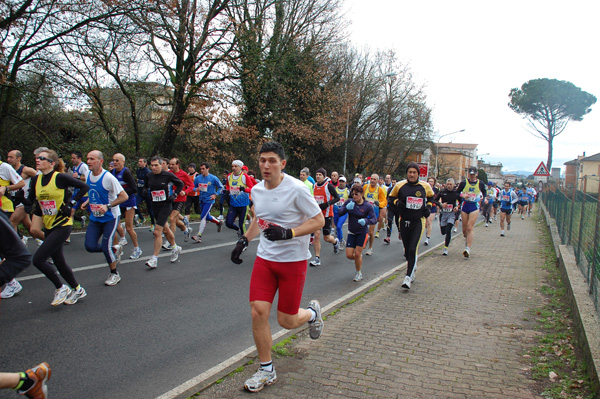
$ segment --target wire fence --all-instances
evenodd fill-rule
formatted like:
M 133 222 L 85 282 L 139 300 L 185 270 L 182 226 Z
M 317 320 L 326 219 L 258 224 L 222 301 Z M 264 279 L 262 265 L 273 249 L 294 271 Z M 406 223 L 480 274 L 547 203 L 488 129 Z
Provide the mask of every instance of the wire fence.
M 586 279 L 589 287 L 589 292 L 593 299 L 597 312 L 600 308 L 599 300 L 598 283 L 600 276 L 600 197 L 598 176 L 586 176 L 581 179 L 581 184 L 577 190 L 572 188 L 567 190 L 553 183 L 548 184 L 542 193 L 541 198 L 550 214 L 555 220 L 557 225 L 562 244 L 572 246 L 574 251 L 578 267 Z

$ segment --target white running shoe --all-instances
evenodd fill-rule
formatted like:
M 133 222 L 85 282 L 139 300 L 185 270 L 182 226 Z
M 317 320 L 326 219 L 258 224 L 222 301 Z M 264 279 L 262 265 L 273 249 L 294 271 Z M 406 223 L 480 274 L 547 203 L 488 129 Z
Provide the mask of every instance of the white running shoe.
M 157 259 L 153 257 L 152 257 L 147 261 L 146 261 L 145 265 L 149 267 L 150 269 L 154 269 L 157 268 Z
M 365 252 L 365 255 L 367 255 L 371 256 L 373 253 L 373 252 L 372 248 L 368 248 Z
M 430 238 L 428 237 L 427 236 L 424 242 L 424 245 L 429 245 L 429 242 Z
M 488 222 L 485 222 L 485 227 L 488 227 Z
M 445 247 L 444 246 L 443 253 L 442 255 L 447 256 L 448 256 L 448 249 L 449 248 Z
M 410 289 L 411 283 L 411 277 L 409 276 L 405 276 L 404 283 L 403 281 L 402 287 L 406 289 Z
M 357 282 L 361 281 L 363 277 L 362 278 L 362 274 L 361 271 L 357 271 L 354 276 L 353 281 Z
M 188 242 L 192 231 L 191 227 L 186 227 L 186 230 L 184 232 L 184 242 Z
M 320 266 L 321 264 L 320 257 L 316 256 L 315 257 L 309 264 L 310 266 L 315 267 Z
M 123 253 L 123 249 L 121 245 L 120 244 L 118 245 L 114 245 L 112 248 L 116 258 L 116 263 L 118 266 L 121 262 L 122 255 Z
M 54 298 L 52 302 L 51 301 L 51 306 L 57 306 L 61 304 L 65 301 L 72 290 L 70 288 L 63 284 L 60 288 L 55 290 Z
M 183 222 L 186 228 L 189 228 L 190 226 L 189 219 L 186 215 L 185 217 L 184 215 Z
M 105 285 L 108 286 L 113 286 L 119 283 L 121 280 L 120 274 L 118 272 L 116 273 L 110 273 L 108 277 L 105 282 Z
M 142 254 L 142 251 L 140 247 L 135 247 L 131 255 L 130 254 L 130 259 L 139 259 Z
M 333 245 L 333 249 L 335 254 L 338 254 L 340 251 L 340 242 L 336 237 L 336 240 Z
M 13 296 L 21 291 L 22 291 L 22 285 L 15 279 L 13 279 L 7 283 L 6 284 L 4 288 L 0 294 L 0 298 L 5 299 L 13 297 Z
M 309 323 L 309 334 L 312 340 L 317 339 L 321 336 L 323 330 L 323 325 L 324 327 L 321 311 L 320 303 L 316 300 L 310 300 L 308 308 L 313 310 L 316 314 L 315 320 Z
M 221 221 L 225 220 L 224 219 L 223 215 L 219 215 L 217 219 Z
M 71 305 L 75 304 L 78 300 L 83 298 L 88 295 L 87 294 L 87 293 L 83 287 L 79 286 L 79 288 L 74 290 L 71 290 L 64 302 L 67 305 Z
M 125 237 L 121 237 L 118 244 L 121 246 L 124 246 L 128 244 L 127 238 Z
M 177 261 L 180 254 L 182 250 L 182 247 L 177 245 L 175 245 L 172 250 L 170 258 L 171 263 L 173 263 Z
M 505 236 L 505 232 L 503 229 L 500 234 L 501 237 L 504 237 Z
M 172 248 L 169 242 L 167 242 L 163 244 L 162 247 L 163 250 L 166 251 L 172 250 Z
M 470 254 L 470 248 L 468 247 L 467 246 L 463 252 L 463 254 L 465 258 L 469 258 Z
M 455 227 L 451 230 L 455 233 L 457 232 L 457 227 Z
M 265 386 L 270 385 L 276 382 L 277 378 L 276 372 L 274 368 L 272 372 L 260 368 L 250 379 L 246 380 L 244 385 L 245 389 L 251 392 L 258 392 L 262 390 Z

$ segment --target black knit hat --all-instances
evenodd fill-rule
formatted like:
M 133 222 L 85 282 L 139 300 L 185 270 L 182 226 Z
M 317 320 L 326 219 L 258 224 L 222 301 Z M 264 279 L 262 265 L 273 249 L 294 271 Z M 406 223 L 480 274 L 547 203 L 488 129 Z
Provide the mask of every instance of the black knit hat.
M 407 173 L 409 169 L 413 168 L 417 170 L 418 172 L 419 170 L 419 165 L 415 162 L 410 162 L 407 166 L 406 171 Z
M 325 169 L 323 168 L 319 168 L 316 172 L 317 173 L 321 173 L 325 178 L 327 175 L 327 173 Z

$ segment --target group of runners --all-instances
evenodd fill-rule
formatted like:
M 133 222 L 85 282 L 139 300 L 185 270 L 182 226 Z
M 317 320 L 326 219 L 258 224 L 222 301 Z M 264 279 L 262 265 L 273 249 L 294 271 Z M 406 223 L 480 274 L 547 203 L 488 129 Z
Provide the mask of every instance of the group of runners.
M 507 182 L 501 191 L 478 180 L 476 167 L 469 168 L 467 179 L 456 186 L 451 178 L 440 188 L 433 177 L 424 182 L 419 179 L 419 166 L 413 162 L 408 164 L 405 177 L 400 181 L 387 174 L 383 179 L 373 173 L 365 183 L 358 173 L 351 181 L 334 171 L 329 178 L 324 168 L 318 168 L 313 182 L 308 169 L 302 169 L 299 180 L 285 173 L 286 160 L 284 148 L 278 142 L 268 142 L 259 151 L 259 164 L 262 180 L 258 182 L 241 160 L 234 160 L 221 180 L 210 173 L 210 163 L 202 162 L 198 173 L 194 164 L 190 164 L 186 173 L 177 158 L 166 159 L 156 156 L 148 161 L 140 157 L 135 176 L 125 165 L 125 156 L 116 153 L 110 158 L 114 170 L 108 171 L 102 167 L 107 160 L 100 150 L 89 151 L 84 164 L 81 153 L 74 152 L 71 157 L 72 173 L 64 173 L 64 164 L 55 151 L 42 147 L 35 150 L 36 168 L 22 167 L 18 150 L 9 168 L 0 164 L 0 189 L 3 213 L 10 218 L 12 241 L 18 241 L 21 252 L 27 253 L 24 242 L 16 235 L 19 222 L 41 243 L 33 257 L 33 264 L 54 284 L 55 292 L 51 305 L 73 305 L 87 295 L 64 258 L 63 247 L 70 235 L 76 210 L 85 210 L 88 223 L 85 235 L 86 251 L 103 253 L 110 270 L 105 285 L 114 287 L 121 279 L 118 267 L 128 235 L 134 245 L 130 259 L 139 259 L 142 254 L 133 225 L 145 221 L 138 204 L 146 203 L 154 239 L 153 253 L 144 264 L 151 269 L 157 268 L 160 249 L 171 251 L 170 262 L 176 262 L 181 252 L 175 233 L 180 229 L 184 239 L 200 243 L 207 223 L 214 223 L 220 233 L 224 224 L 237 232 L 238 239 L 231 254 L 231 261 L 239 265 L 243 261 L 241 256 L 251 240 L 260 238 L 252 273 L 249 298 L 252 318 L 252 329 L 261 364 L 256 374 L 245 383 L 245 389 L 256 392 L 277 379 L 271 356 L 271 337 L 269 317 L 275 294 L 280 293 L 277 308 L 278 322 L 283 328 L 294 329 L 308 322 L 311 338 L 318 339 L 324 330 L 320 304 L 316 299 L 311 300 L 307 308 L 300 308 L 307 266 L 321 266 L 321 235 L 337 255 L 344 246 L 347 259 L 355 261 L 354 281 L 361 282 L 363 254 L 373 255 L 373 243 L 383 229 L 386 235 L 382 242 L 389 245 L 394 224 L 404 247 L 407 268 L 402 287 L 408 291 L 415 279 L 419 245 L 425 233 L 425 245 L 429 244 L 433 221 L 438 213 L 441 231 L 445 238 L 443 256 L 447 256 L 452 234 L 460 217 L 466 243 L 463 256 L 469 259 L 474 238 L 473 228 L 483 207 L 487 223 L 491 223 L 491 214 L 486 210 L 500 208 L 502 236 L 506 222 L 510 231 L 510 218 L 515 204 L 526 196 L 515 193 Z M 0 269 L 3 298 L 11 297 L 23 288 L 14 278 L 25 266 L 23 261 L 14 267 L 5 267 L 6 260 Z M 198 233 L 194 234 L 188 220 L 192 206 L 200 217 Z M 209 212 L 219 199 L 219 216 L 215 217 Z M 46 380 L 50 377 L 49 367 L 40 365 Z M 224 203 L 229 204 L 227 215 L 223 217 Z M 344 239 L 343 225 L 347 221 L 347 233 Z M 314 258 L 310 251 L 311 241 L 314 248 Z M 25 376 L 36 377 L 28 371 Z

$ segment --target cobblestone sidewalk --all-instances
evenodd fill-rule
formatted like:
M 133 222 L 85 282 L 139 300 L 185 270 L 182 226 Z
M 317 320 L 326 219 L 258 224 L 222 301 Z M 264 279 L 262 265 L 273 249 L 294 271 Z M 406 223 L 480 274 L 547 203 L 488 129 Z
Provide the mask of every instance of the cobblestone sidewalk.
M 527 311 L 539 306 L 543 300 L 538 290 L 544 275 L 541 266 L 544 260 L 534 254 L 541 252 L 537 223 L 532 219 L 514 219 L 507 237 L 500 237 L 499 222 L 486 227 L 478 225 L 470 259 L 463 258 L 464 239 L 455 238 L 451 244 L 449 256 L 441 256 L 441 247 L 419 260 L 416 278 L 410 291 L 401 289 L 402 278 L 394 278 L 327 319 L 323 336 L 317 341 L 310 340 L 305 331 L 288 347 L 294 356 L 276 358 L 274 362 L 279 380 L 256 395 L 243 390 L 243 382 L 257 370 L 256 363 L 202 392 L 199 398 L 239 398 L 257 395 L 264 398 L 538 398 L 531 389 L 533 385 L 523 370 L 527 365 L 522 356 L 537 334 Z

